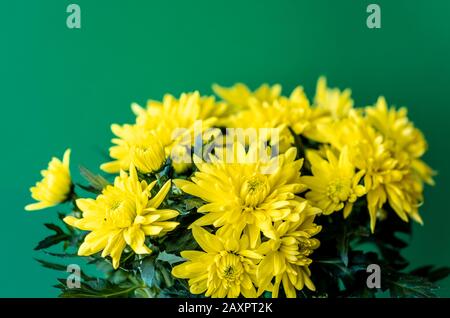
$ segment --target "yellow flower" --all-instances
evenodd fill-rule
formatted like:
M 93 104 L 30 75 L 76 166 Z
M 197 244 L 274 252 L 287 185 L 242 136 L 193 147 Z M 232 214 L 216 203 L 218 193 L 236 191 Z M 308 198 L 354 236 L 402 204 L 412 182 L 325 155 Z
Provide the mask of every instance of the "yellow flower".
M 159 170 L 165 161 L 165 153 L 164 148 L 159 139 L 154 132 L 146 130 L 144 127 L 136 125 L 125 125 L 121 126 L 114 123 L 111 127 L 114 134 L 119 137 L 112 140 L 116 145 L 110 148 L 110 155 L 114 160 L 110 162 L 102 164 L 100 168 L 106 172 L 111 173 L 117 173 L 121 170 L 127 170 L 132 162 L 141 173 L 149 173 Z
M 205 296 L 216 298 L 235 298 L 242 294 L 245 298 L 256 298 L 256 290 L 253 284 L 252 278 L 256 269 L 254 258 L 261 257 L 253 251 L 249 249 L 249 239 L 244 235 L 240 237 L 236 235 L 232 236 L 228 236 L 222 235 L 221 230 L 217 231 L 216 235 L 211 234 L 201 227 L 193 226 L 192 231 L 194 237 L 204 252 L 200 251 L 182 251 L 180 255 L 188 261 L 173 268 L 172 273 L 175 277 L 180 278 L 189 279 L 190 292 L 194 294 L 200 294 L 205 293 Z
M 353 107 L 353 101 L 351 98 L 351 91 L 348 89 L 341 91 L 339 89 L 335 88 L 332 89 L 327 87 L 326 77 L 320 77 L 317 83 L 316 93 L 315 100 L 315 104 L 318 108 L 326 111 L 330 115 L 333 120 L 337 120 L 345 118 L 348 116 L 349 112 Z
M 197 91 L 192 93 L 182 93 L 179 99 L 171 95 L 165 95 L 162 102 L 150 100 L 147 104 L 147 108 L 145 109 L 136 104 L 132 104 L 132 109 L 136 116 L 136 124 L 150 130 L 156 130 L 161 142 L 166 149 L 166 154 L 169 154 L 172 147 L 185 141 L 187 137 L 194 137 L 194 133 L 201 133 L 216 123 L 218 118 L 226 111 L 226 105 L 222 102 L 216 102 L 213 96 L 203 97 Z M 193 142 L 194 138 L 189 138 L 188 141 Z M 197 128 L 202 131 L 193 131 Z M 199 121 L 201 121 L 201 128 Z
M 310 290 L 314 291 L 315 287 L 310 278 L 311 273 L 308 267 L 312 262 L 309 257 L 312 252 L 319 247 L 320 243 L 318 240 L 311 237 L 320 232 L 321 227 L 313 223 L 315 216 L 307 213 L 302 213 L 299 220 L 295 222 L 277 222 L 275 226 L 277 234 L 277 239 L 271 239 L 261 244 L 255 251 L 257 254 L 261 254 L 264 256 L 257 266 L 256 281 L 258 288 L 258 295 L 260 295 L 266 290 L 271 291 L 273 299 L 278 297 L 280 284 L 282 284 L 285 293 L 287 297 L 292 298 L 296 297 L 296 290 L 302 290 L 305 285 Z
M 424 161 L 419 159 L 414 159 L 411 164 L 411 168 L 420 178 L 422 180 L 428 184 L 431 185 L 435 185 L 435 182 L 433 178 L 437 173 L 437 172 L 427 165 Z
M 177 216 L 179 212 L 169 209 L 158 209 L 172 186 L 170 180 L 165 183 L 157 194 L 152 199 L 150 192 L 155 185 L 156 181 L 148 184 L 144 181 L 139 181 L 136 170 L 132 164 L 129 169 L 129 175 L 122 170 L 112 185 L 107 186 L 96 199 L 79 199 L 75 202 L 83 213 L 81 220 L 70 215 L 63 219 L 66 223 L 82 230 L 90 231 L 78 251 L 79 255 L 86 256 L 91 255 L 103 250 L 102 257 L 111 256 L 114 269 L 118 269 L 121 255 L 127 244 L 138 254 L 148 254 L 152 252 L 145 244 L 145 236 L 158 236 L 174 229 L 179 224 L 169 220 Z
M 131 161 L 142 172 L 146 173 L 155 171 L 159 168 L 167 157 L 173 155 L 172 151 L 179 152 L 180 145 L 184 147 L 193 145 L 196 137 L 213 126 L 226 110 L 225 103 L 215 101 L 214 97 L 203 97 L 197 92 L 192 93 L 183 93 L 178 100 L 173 95 L 165 95 L 162 102 L 154 101 L 149 101 L 145 109 L 136 104 L 132 104 L 132 109 L 136 116 L 136 124 L 119 126 L 115 124 L 111 127 L 114 134 L 118 137 L 112 140 L 116 145 L 110 148 L 110 156 L 116 160 L 102 165 L 101 169 L 110 173 L 116 173 L 121 169 L 127 169 Z M 177 172 L 182 173 L 192 165 L 188 162 L 173 165 Z
M 423 183 L 417 175 L 409 173 L 407 173 L 398 179 L 383 183 L 376 187 L 372 187 L 371 189 L 367 194 L 368 207 L 371 219 L 371 226 L 372 232 L 374 231 L 376 219 L 382 208 L 385 203 L 389 201 L 389 204 L 396 213 L 403 221 L 408 222 L 408 217 L 423 225 L 423 221 L 418 212 L 418 208 L 423 204 Z
M 213 85 L 213 89 L 216 94 L 229 104 L 230 108 L 228 111 L 230 113 L 234 113 L 247 108 L 249 105 L 249 100 L 253 98 L 260 102 L 267 102 L 271 103 L 280 96 L 282 90 L 281 85 L 277 84 L 271 86 L 267 84 L 263 84 L 253 92 L 244 84 L 238 83 L 228 88 L 217 85 L 218 84 Z
M 311 151 L 307 152 L 307 157 L 311 164 L 313 176 L 302 176 L 302 182 L 312 191 L 306 192 L 306 198 L 320 208 L 324 214 L 329 214 L 344 209 L 344 217 L 347 217 L 351 212 L 353 204 L 357 198 L 365 194 L 365 188 L 358 184 L 366 171 L 362 170 L 356 173 L 354 165 L 350 161 L 347 145 L 340 151 L 339 160 L 331 150 L 326 151 L 326 160 L 321 157 L 317 152 Z
M 426 151 L 428 146 L 422 132 L 413 125 L 409 120 L 407 116 L 407 109 L 403 107 L 397 110 L 393 107 L 388 108 L 387 103 L 384 97 L 379 97 L 375 105 L 365 109 L 368 121 L 374 128 L 382 134 L 385 139 L 390 142 L 391 150 L 398 160 L 411 162 L 414 170 L 418 173 L 422 180 L 432 185 L 434 184 L 432 177 L 436 173 L 430 168 L 423 161 L 419 159 Z
M 277 238 L 272 222 L 282 220 L 297 220 L 299 213 L 306 209 L 310 209 L 303 200 L 294 195 L 306 189 L 300 181 L 300 171 L 303 160 L 295 160 L 296 154 L 296 148 L 289 148 L 285 153 L 266 161 L 258 155 L 259 149 L 254 143 L 250 146 L 247 153 L 243 144 L 236 142 L 233 146 L 236 161 L 230 162 L 230 157 L 224 157 L 220 151 L 218 157 L 211 157 L 211 162 L 200 162 L 196 163 L 198 170 L 191 179 L 192 182 L 184 180 L 175 180 L 175 184 L 185 192 L 202 199 L 208 203 L 197 209 L 197 212 L 206 214 L 194 222 L 195 225 L 203 226 L 212 224 L 216 227 L 232 228 L 238 232 L 245 230 L 250 239 L 251 246 L 255 247 L 260 231 L 269 238 Z
M 320 110 L 319 111 L 312 109 L 302 87 L 297 87 L 292 92 L 289 97 L 282 96 L 270 101 L 260 100 L 254 97 L 250 97 L 247 103 L 248 107 L 234 115 L 230 116 L 227 121 L 227 127 L 240 128 L 275 128 L 279 130 L 279 146 L 282 153 L 294 143 L 294 138 L 289 129 L 290 128 L 298 135 L 303 134 L 308 137 L 315 134 L 315 125 L 323 118 L 324 112 Z
M 367 194 L 368 208 L 370 216 L 370 226 L 373 233 L 377 218 L 385 203 L 389 204 L 399 217 L 406 222 L 409 217 L 421 223 L 421 219 L 418 213 L 418 208 L 422 203 L 422 193 L 423 187 L 421 180 L 425 178 L 416 171 L 427 169 L 420 165 L 420 161 L 408 159 L 407 151 L 397 152 L 392 140 L 388 139 L 370 124 L 364 114 L 351 111 L 349 117 L 325 127 L 321 130 L 326 139 L 335 149 L 339 150 L 348 147 L 350 161 L 358 169 L 365 172 L 363 179 Z
M 25 207 L 25 210 L 29 211 L 42 209 L 54 206 L 67 200 L 70 194 L 72 187 L 72 185 L 69 167 L 70 157 L 70 149 L 67 149 L 64 154 L 62 162 L 58 159 L 54 157 L 48 164 L 48 169 L 41 172 L 43 179 L 35 184 L 37 185 L 30 188 L 32 198 L 40 202 L 30 204 Z

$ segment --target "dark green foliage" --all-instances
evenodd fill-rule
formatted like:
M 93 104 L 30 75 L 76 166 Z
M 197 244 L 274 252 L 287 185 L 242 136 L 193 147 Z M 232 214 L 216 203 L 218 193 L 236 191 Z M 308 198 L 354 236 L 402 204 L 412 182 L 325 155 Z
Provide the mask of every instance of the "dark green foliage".
M 356 203 L 350 216 L 345 220 L 340 212 L 327 216 L 323 215 L 316 218 L 316 222 L 323 226 L 323 231 L 316 236 L 322 243 L 312 256 L 313 262 L 310 268 L 312 272 L 312 278 L 317 288 L 316 292 L 303 291 L 299 293 L 299 297 L 320 297 L 324 295 L 335 298 L 342 297 L 374 297 L 382 292 L 388 291 L 391 297 L 436 297 L 435 292 L 438 288 L 434 283 L 450 275 L 450 268 L 446 267 L 436 268 L 432 266 L 426 266 L 407 273 L 405 270 L 409 265 L 408 261 L 401 255 L 402 249 L 408 246 L 408 241 L 412 233 L 410 223 L 406 223 L 399 219 L 393 211 L 389 211 L 385 220 L 378 221 L 375 233 L 371 234 L 369 226 L 369 216 L 365 199 L 360 199 Z M 369 264 L 378 264 L 381 268 L 381 290 L 369 289 L 366 283 L 367 277 L 371 274 L 366 272 Z
M 39 250 L 47 248 L 69 239 L 70 239 L 70 236 L 64 232 L 61 228 L 53 224 L 45 223 L 47 224 L 43 224 L 48 228 L 56 233 L 45 238 L 41 241 L 38 244 L 34 249 Z
M 99 278 L 85 282 L 82 282 L 80 288 L 68 288 L 66 283 L 64 279 L 59 279 L 58 282 L 59 282 L 55 287 L 61 290 L 60 298 L 109 298 L 130 297 L 134 296 L 135 291 L 138 290 L 138 286 L 136 286 L 130 283 L 120 284 L 115 284 L 105 279 Z

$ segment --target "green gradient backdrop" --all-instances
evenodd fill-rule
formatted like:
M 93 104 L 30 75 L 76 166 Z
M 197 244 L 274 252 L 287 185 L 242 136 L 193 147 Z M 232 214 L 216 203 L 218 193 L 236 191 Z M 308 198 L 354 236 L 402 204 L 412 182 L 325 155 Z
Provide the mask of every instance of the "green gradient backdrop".
M 96 170 L 111 139 L 109 125 L 113 122 L 127 122 L 133 119 L 129 106 L 132 101 L 143 103 L 149 98 L 160 99 L 165 92 L 177 93 L 198 88 L 202 93 L 211 93 L 210 85 L 214 82 L 228 85 L 241 80 L 254 87 L 264 81 L 281 83 L 287 92 L 300 82 L 311 95 L 318 75 L 325 74 L 332 85 L 352 88 L 357 105 L 364 105 L 375 101 L 379 94 L 384 94 L 390 103 L 409 106 L 411 119 L 425 132 L 430 145 L 426 160 L 439 171 L 437 186 L 426 190 L 426 202 L 422 209 L 425 227 L 415 226 L 415 235 L 406 254 L 416 266 L 431 263 L 450 266 L 449 243 L 450 239 L 448 206 L 450 177 L 449 156 L 449 135 L 450 41 L 450 1 L 358 1 L 242 1 L 118 1 L 57 0 L 51 1 L 2 1 L 0 5 L 0 53 L 1 157 L 1 178 L 0 188 L 2 208 L 0 236 L 0 296 L 51 297 L 58 293 L 50 286 L 55 283 L 56 274 L 39 266 L 32 258 L 41 255 L 31 250 L 46 231 L 41 224 L 55 219 L 56 208 L 28 214 L 22 207 L 30 201 L 28 187 L 34 183 L 52 155 L 61 156 L 67 146 L 73 149 L 73 170 L 81 163 Z M 65 27 L 66 7 L 71 1 L 80 4 L 82 12 L 82 30 L 70 30 Z M 382 30 L 366 29 L 366 6 L 372 2 L 380 4 L 382 9 Z M 439 295 L 450 296 L 450 283 L 447 279 Z

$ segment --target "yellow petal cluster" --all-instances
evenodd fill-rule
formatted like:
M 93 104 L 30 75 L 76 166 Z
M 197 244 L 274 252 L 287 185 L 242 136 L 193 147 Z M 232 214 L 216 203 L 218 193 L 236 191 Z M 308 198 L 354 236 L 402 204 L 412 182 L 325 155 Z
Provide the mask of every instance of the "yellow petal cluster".
M 346 145 L 340 153 L 339 158 L 330 150 L 326 150 L 326 158 L 322 158 L 317 151 L 312 150 L 307 153 L 307 157 L 312 167 L 312 176 L 306 176 L 302 177 L 302 182 L 312 191 L 306 192 L 306 198 L 322 209 L 324 214 L 329 214 L 343 209 L 344 217 L 347 217 L 351 212 L 353 204 L 357 198 L 365 194 L 365 187 L 359 184 L 362 177 L 365 171 L 361 170 L 356 173 L 355 167 L 351 162 L 349 158 L 349 151 Z
M 383 214 L 388 207 L 392 208 L 400 218 L 406 221 L 410 218 L 422 223 L 418 210 L 423 201 L 423 183 L 434 184 L 433 178 L 434 172 L 421 158 L 427 149 L 427 144 L 423 135 L 408 118 L 406 108 L 388 107 L 386 100 L 381 96 L 373 106 L 355 108 L 350 89 L 329 88 L 324 77 L 318 80 L 313 104 L 309 102 L 301 87 L 297 87 L 288 97 L 283 96 L 279 85 L 270 86 L 264 85 L 253 92 L 241 83 L 229 88 L 215 86 L 215 91 L 231 106 L 237 107 L 238 111 L 226 117 L 224 121 L 228 127 L 257 128 L 275 128 L 279 130 L 279 150 L 284 152 L 297 142 L 294 134 L 319 145 L 319 150 L 307 150 L 307 164 L 311 170 L 311 176 L 304 176 L 303 181 L 310 191 L 306 192 L 306 198 L 322 209 L 325 214 L 343 210 L 346 217 L 351 213 L 353 205 L 357 198 L 367 196 L 372 231 L 374 232 L 377 216 Z
M 143 127 L 138 125 L 132 125 L 126 124 L 122 126 L 114 124 L 110 127 L 117 137 L 112 140 L 115 145 L 110 148 L 110 156 L 116 160 L 102 164 L 100 168 L 106 172 L 111 173 L 116 173 L 122 170 L 127 170 L 132 163 L 140 172 L 145 174 L 157 171 L 161 168 L 166 159 L 165 150 L 160 140 L 159 136 L 155 135 L 155 132 L 149 131 Z
M 182 93 L 179 99 L 169 94 L 165 95 L 161 102 L 150 100 L 145 109 L 137 104 L 132 104 L 132 109 L 137 118 L 134 125 L 126 124 L 122 126 L 115 124 L 111 126 L 112 132 L 117 136 L 112 141 L 115 145 L 110 148 L 110 156 L 115 160 L 101 165 L 101 169 L 109 173 L 115 173 L 128 168 L 132 162 L 141 173 L 148 173 L 156 171 L 163 165 L 166 158 L 174 153 L 187 152 L 192 145 L 195 137 L 214 125 L 226 112 L 226 104 L 222 102 L 216 102 L 214 97 L 201 97 L 198 91 L 191 93 Z M 179 173 L 186 171 L 191 165 L 187 163 L 174 163 L 175 170 Z
M 39 202 L 26 205 L 25 210 L 29 211 L 43 209 L 57 205 L 67 200 L 71 191 L 72 185 L 69 167 L 70 159 L 70 149 L 67 149 L 64 154 L 62 161 L 55 157 L 50 161 L 46 170 L 40 171 L 43 179 L 35 184 L 37 185 L 30 188 L 32 198 Z
M 310 279 L 307 256 L 319 245 L 318 241 L 310 238 L 321 230 L 313 223 L 314 217 L 320 211 L 299 195 L 306 187 L 301 183 L 300 172 L 303 160 L 296 160 L 296 148 L 289 148 L 285 153 L 267 160 L 263 160 L 258 147 L 254 142 L 246 149 L 245 145 L 235 142 L 233 146 L 235 161 L 230 163 L 225 156 L 226 151 L 220 152 L 210 158 L 210 162 L 196 162 L 198 171 L 191 177 L 191 181 L 175 180 L 176 185 L 186 193 L 203 199 L 206 203 L 196 211 L 205 215 L 193 223 L 193 227 L 213 225 L 217 230 L 217 235 L 230 244 L 243 239 L 245 243 L 246 256 L 255 260 L 252 264 L 256 265 L 256 272 L 251 276 L 253 287 L 258 290 L 258 295 L 269 290 L 275 298 L 279 292 L 280 282 L 284 281 L 286 295 L 290 297 L 296 296 L 292 289 L 301 290 L 305 285 L 314 291 L 314 286 Z M 194 282 L 201 277 L 208 276 L 210 269 L 204 266 L 196 272 L 185 264 L 175 267 L 173 274 L 177 277 L 190 278 L 191 292 L 201 293 L 206 289 L 212 288 L 213 280 L 208 279 L 201 289 L 192 288 Z M 219 295 L 239 295 L 225 288 Z M 225 245 L 220 251 L 224 253 L 235 253 Z M 216 280 L 225 279 L 219 275 Z M 207 252 L 200 242 L 202 248 Z
M 350 110 L 348 117 L 319 126 L 320 140 L 337 153 L 344 151 L 348 152 L 349 163 L 361 174 L 366 193 L 371 224 L 371 230 L 374 231 L 377 218 L 389 207 L 406 223 L 410 218 L 422 224 L 418 209 L 423 201 L 423 188 L 424 182 L 433 184 L 434 171 L 420 159 L 427 149 L 427 144 L 421 133 L 408 119 L 404 107 L 398 110 L 392 107 L 388 109 L 385 99 L 381 97 L 374 106 Z
M 244 83 L 238 83 L 230 87 L 223 87 L 217 84 L 213 85 L 214 92 L 228 104 L 228 113 L 236 113 L 242 110 L 249 108 L 249 103 L 254 99 L 259 102 L 272 102 L 281 96 L 281 85 L 277 84 L 271 86 L 268 84 L 263 84 L 254 91 L 251 91 Z
M 182 251 L 180 255 L 188 261 L 173 268 L 172 273 L 175 277 L 189 279 L 190 291 L 194 294 L 204 294 L 208 297 L 221 298 L 227 297 L 231 298 L 235 298 L 241 295 L 251 298 L 256 297 L 256 290 L 253 284 L 256 268 L 254 257 L 259 258 L 260 256 L 250 249 L 248 236 L 244 235 L 242 237 L 236 236 L 223 235 L 224 231 L 220 230 L 214 235 L 199 226 L 194 226 L 192 230 L 195 239 L 203 251 Z
M 342 91 L 336 88 L 328 88 L 325 78 L 321 77 L 318 81 L 313 105 L 309 100 L 301 86 L 296 87 L 289 96 L 281 95 L 281 85 L 269 86 L 265 84 L 252 93 L 244 84 L 237 84 L 229 89 L 214 85 L 215 92 L 229 103 L 228 109 L 239 109 L 220 120 L 226 127 L 241 128 L 276 128 L 280 130 L 279 137 L 279 149 L 284 151 L 294 144 L 294 137 L 291 132 L 292 131 L 297 135 L 301 135 L 313 140 L 321 141 L 321 135 L 317 128 L 347 117 L 353 106 L 350 89 Z
M 135 167 L 131 164 L 129 168 L 129 174 L 121 170 L 119 176 L 115 178 L 114 185 L 108 185 L 96 199 L 79 199 L 75 202 L 82 213 L 82 217 L 67 216 L 64 221 L 73 227 L 90 232 L 85 238 L 78 251 L 78 255 L 88 256 L 102 251 L 102 257 L 110 256 L 115 269 L 119 267 L 121 255 L 127 244 L 137 254 L 151 254 L 151 250 L 146 244 L 145 240 L 146 236 L 159 236 L 173 230 L 179 223 L 170 221 L 180 213 L 171 209 L 158 209 L 171 188 L 171 180 L 166 182 L 155 196 L 151 198 L 151 191 L 156 184 L 156 180 L 148 185 L 146 181 L 139 181 Z

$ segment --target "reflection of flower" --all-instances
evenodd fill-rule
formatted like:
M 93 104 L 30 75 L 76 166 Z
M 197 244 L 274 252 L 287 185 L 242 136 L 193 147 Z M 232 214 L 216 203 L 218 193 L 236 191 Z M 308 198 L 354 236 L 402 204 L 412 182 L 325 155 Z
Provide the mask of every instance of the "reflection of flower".
M 42 181 L 37 182 L 36 185 L 30 188 L 32 198 L 40 202 L 29 204 L 24 208 L 29 211 L 42 209 L 54 206 L 67 200 L 70 193 L 72 185 L 69 167 L 70 157 L 70 149 L 67 149 L 64 154 L 62 163 L 59 159 L 54 158 L 49 162 L 47 170 L 43 170 L 41 173 L 43 177 Z

